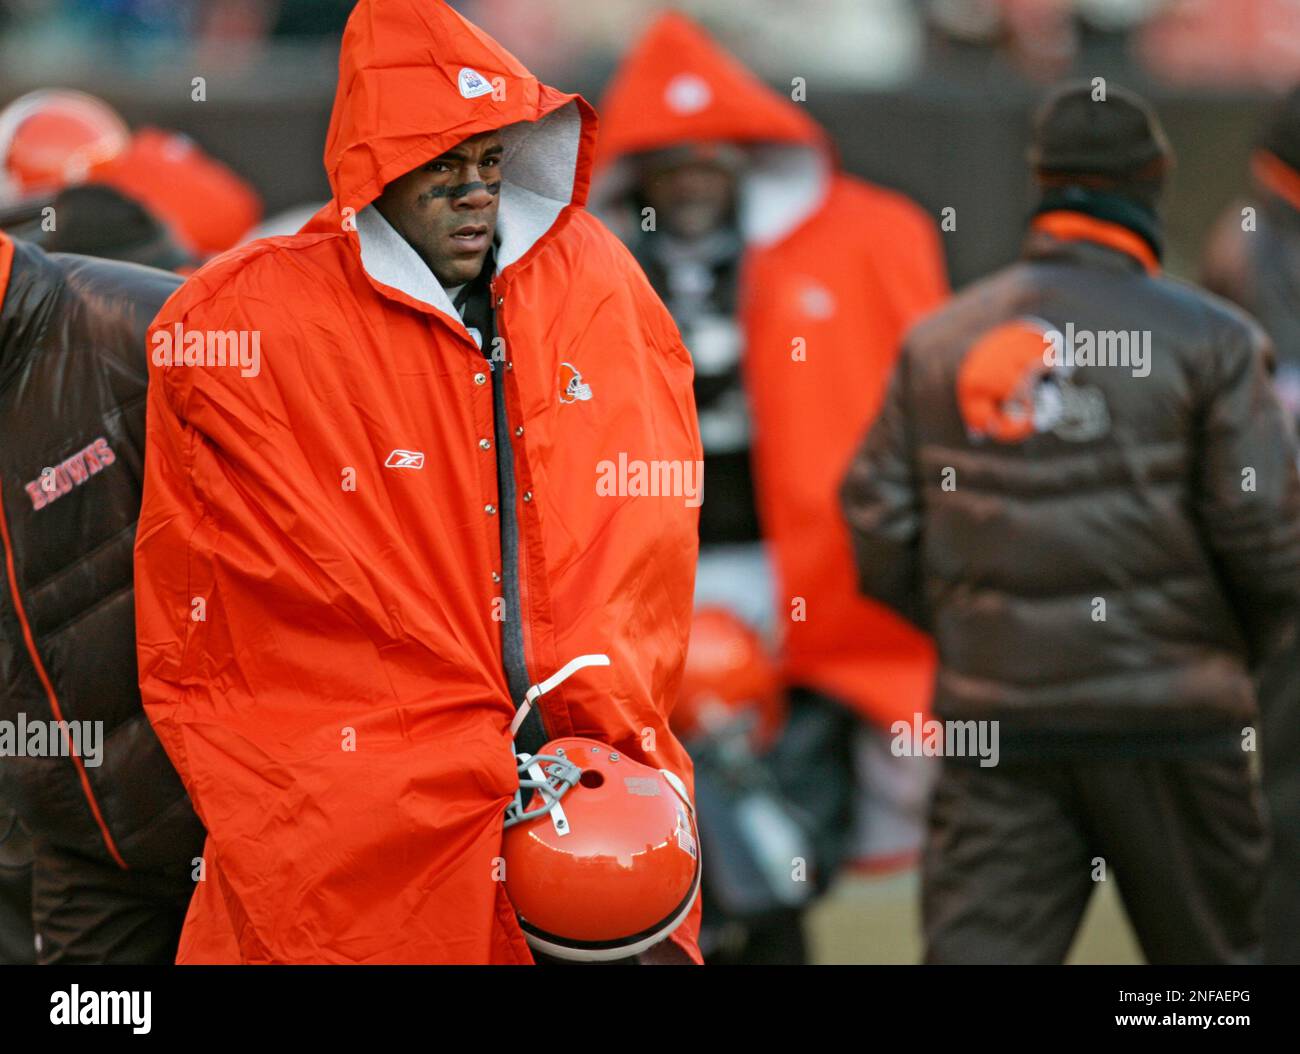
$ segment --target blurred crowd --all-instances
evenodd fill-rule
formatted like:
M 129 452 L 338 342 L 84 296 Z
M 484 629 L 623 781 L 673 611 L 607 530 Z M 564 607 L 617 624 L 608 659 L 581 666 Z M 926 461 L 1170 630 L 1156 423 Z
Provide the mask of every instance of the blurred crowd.
M 822 78 L 846 84 L 897 85 L 935 68 L 955 73 L 1010 72 L 1044 83 L 1081 66 L 1131 64 L 1158 80 L 1186 86 L 1247 87 L 1286 85 L 1300 73 L 1300 2 L 1296 0 L 996 0 L 807 0 L 796 5 L 779 0 L 682 0 L 676 5 L 751 59 L 759 72 L 805 62 Z M 97 49 L 117 47 L 142 52 L 265 42 L 296 43 L 338 37 L 352 4 L 350 0 L 0 0 L 0 29 L 9 44 L 39 42 L 57 56 L 62 41 L 93 41 Z M 576 66 L 608 67 L 625 42 L 643 27 L 652 5 L 643 0 L 609 0 L 596 6 L 576 0 L 458 0 L 452 5 L 490 32 L 525 61 L 549 72 Z

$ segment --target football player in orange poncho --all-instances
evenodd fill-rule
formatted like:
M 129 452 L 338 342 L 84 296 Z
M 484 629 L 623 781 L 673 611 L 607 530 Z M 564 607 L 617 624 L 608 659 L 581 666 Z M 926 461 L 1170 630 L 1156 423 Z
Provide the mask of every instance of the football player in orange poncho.
M 684 662 L 697 548 L 698 490 L 635 486 L 622 466 L 675 465 L 677 481 L 698 480 L 699 445 L 689 357 L 668 314 L 620 242 L 585 211 L 596 116 L 582 99 L 540 84 L 514 57 L 444 4 L 430 0 L 360 0 L 347 25 L 325 158 L 334 198 L 298 235 L 251 242 L 198 271 L 154 322 L 144 502 L 136 550 L 139 662 L 145 707 L 208 830 L 204 868 L 182 937 L 179 962 L 526 963 L 532 959 L 499 876 L 504 812 L 518 786 L 510 725 L 525 692 L 583 654 L 608 655 L 539 699 L 515 744 L 584 735 L 691 783 L 691 763 L 666 723 Z M 697 963 L 698 908 L 656 952 Z

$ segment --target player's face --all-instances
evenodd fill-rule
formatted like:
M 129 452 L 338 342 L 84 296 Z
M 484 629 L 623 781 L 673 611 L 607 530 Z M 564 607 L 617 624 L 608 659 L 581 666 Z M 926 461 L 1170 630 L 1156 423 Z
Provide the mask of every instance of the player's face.
M 470 281 L 478 275 L 494 239 L 501 183 L 502 138 L 499 131 L 492 131 L 469 138 L 436 158 L 389 183 L 374 204 L 383 216 L 417 251 L 442 284 L 450 286 Z
M 690 162 L 657 171 L 649 177 L 644 188 L 646 200 L 654 209 L 665 229 L 676 236 L 686 239 L 699 238 L 722 226 L 730 213 L 735 193 L 735 177 L 727 170 L 717 165 L 698 162 Z

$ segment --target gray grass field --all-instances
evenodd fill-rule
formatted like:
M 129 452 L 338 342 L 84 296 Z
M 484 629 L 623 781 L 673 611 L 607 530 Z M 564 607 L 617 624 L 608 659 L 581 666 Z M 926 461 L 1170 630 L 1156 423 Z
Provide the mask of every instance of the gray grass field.
M 811 914 L 810 927 L 813 961 L 818 964 L 915 964 L 921 960 L 921 943 L 919 933 L 919 885 L 916 871 L 885 877 L 845 876 Z M 1099 883 L 1068 961 L 1073 964 L 1139 964 L 1144 961 L 1126 919 L 1113 882 Z

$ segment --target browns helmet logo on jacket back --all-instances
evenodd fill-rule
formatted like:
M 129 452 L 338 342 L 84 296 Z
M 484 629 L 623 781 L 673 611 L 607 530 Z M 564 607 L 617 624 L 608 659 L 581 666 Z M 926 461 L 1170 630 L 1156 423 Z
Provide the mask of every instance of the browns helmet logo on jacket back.
M 1051 364 L 1048 352 L 1058 331 L 1042 319 L 1023 317 L 994 327 L 973 343 L 960 364 L 957 379 L 957 403 L 968 434 L 974 439 L 1010 444 L 1021 443 L 1035 435 L 1049 433 L 1067 441 L 1082 442 L 1098 438 L 1109 430 L 1109 414 L 1101 389 L 1076 383 L 1073 367 Z

